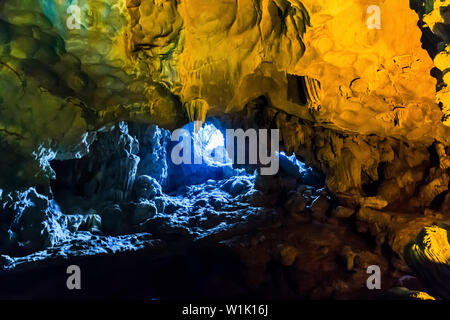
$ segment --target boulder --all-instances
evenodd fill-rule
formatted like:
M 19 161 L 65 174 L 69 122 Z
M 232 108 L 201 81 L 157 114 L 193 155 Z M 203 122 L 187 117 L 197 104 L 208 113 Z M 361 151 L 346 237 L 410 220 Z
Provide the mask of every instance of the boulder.
M 299 214 L 305 211 L 307 202 L 307 200 L 301 193 L 297 192 L 292 192 L 288 197 L 288 198 L 284 206 L 284 208 L 290 213 L 288 214 L 294 215 Z
M 332 215 L 338 218 L 348 218 L 352 216 L 355 212 L 355 210 L 353 209 L 341 206 L 337 206 L 333 211 Z
M 150 200 L 154 198 L 155 197 L 162 195 L 162 190 L 160 184 L 153 178 L 149 176 L 143 175 L 137 178 L 135 182 L 134 191 L 135 189 L 136 198 L 139 200 Z
M 101 211 L 102 223 L 101 228 L 104 233 L 114 235 L 118 234 L 123 233 L 127 230 L 127 225 L 125 217 L 125 213 L 122 210 L 119 205 L 112 205 L 103 209 L 102 213 Z
M 408 265 L 415 271 L 426 287 L 428 292 L 437 297 L 444 299 L 450 299 L 450 246 L 449 242 L 450 236 L 450 226 L 445 225 L 441 226 L 435 225 L 434 226 L 426 227 L 419 233 L 414 241 L 405 248 L 404 258 Z
M 321 220 L 325 218 L 326 218 L 326 214 L 328 210 L 330 207 L 330 202 L 328 198 L 323 194 L 321 194 L 312 202 L 311 207 L 312 214 L 314 218 Z
M 157 208 L 155 202 L 151 201 L 147 201 L 145 202 L 141 202 L 137 204 L 135 209 L 131 218 L 131 224 L 134 226 L 146 221 L 147 220 L 154 217 L 155 216 L 157 212 Z
M 0 252 L 10 252 L 13 254 L 20 252 L 25 253 L 29 253 L 53 246 L 67 237 L 66 221 L 59 210 L 59 207 L 45 196 L 38 193 L 33 187 L 24 192 L 6 195 L 4 198 L 8 200 L 3 205 L 5 211 L 2 218 L 6 218 L 0 231 L 0 238 L 3 238 L 5 244 L 0 248 Z
M 292 266 L 294 263 L 297 257 L 299 252 L 298 249 L 292 246 L 281 246 L 279 252 L 280 256 L 280 260 L 283 266 Z

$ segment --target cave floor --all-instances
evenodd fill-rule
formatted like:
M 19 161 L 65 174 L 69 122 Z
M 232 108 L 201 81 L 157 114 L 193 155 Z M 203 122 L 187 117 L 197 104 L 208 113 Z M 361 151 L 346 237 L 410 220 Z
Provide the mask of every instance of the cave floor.
M 22 257 L 13 258 L 2 255 L 2 270 L 0 274 L 0 299 L 183 299 L 196 298 L 200 299 L 243 298 L 284 299 L 374 299 L 382 297 L 383 292 L 367 290 L 367 265 L 380 265 L 383 270 L 383 288 L 389 288 L 404 274 L 392 265 L 391 253 L 377 247 L 372 239 L 357 233 L 351 220 L 332 217 L 315 218 L 306 212 L 301 214 L 290 215 L 280 203 L 269 207 L 259 207 L 254 204 L 258 194 L 250 184 L 245 184 L 248 189 L 231 196 L 228 181 L 210 182 L 203 185 L 186 187 L 181 194 L 190 197 L 179 200 L 192 204 L 177 209 L 175 213 L 156 216 L 142 224 L 138 231 L 130 234 L 114 235 L 93 234 L 87 231 L 78 231 L 68 240 L 51 248 Z M 67 275 L 66 270 L 69 265 L 78 265 L 82 271 L 82 290 L 68 290 L 66 286 Z M 215 205 L 220 198 L 228 204 L 219 203 L 223 211 L 212 215 L 209 204 Z M 253 183 L 255 177 L 234 177 L 233 181 L 246 179 Z M 213 183 L 222 186 L 208 189 Z M 172 194 L 168 201 L 173 202 L 176 197 Z

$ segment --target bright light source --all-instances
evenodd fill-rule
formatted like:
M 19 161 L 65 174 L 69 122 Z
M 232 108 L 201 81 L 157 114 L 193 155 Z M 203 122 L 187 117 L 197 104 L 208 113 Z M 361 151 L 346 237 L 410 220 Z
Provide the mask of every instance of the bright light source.
M 218 129 L 211 123 L 207 123 L 196 133 L 194 133 L 193 139 L 195 152 L 200 152 L 204 162 L 209 165 L 218 165 L 231 164 L 231 159 L 229 158 L 225 148 L 225 140 L 222 132 Z

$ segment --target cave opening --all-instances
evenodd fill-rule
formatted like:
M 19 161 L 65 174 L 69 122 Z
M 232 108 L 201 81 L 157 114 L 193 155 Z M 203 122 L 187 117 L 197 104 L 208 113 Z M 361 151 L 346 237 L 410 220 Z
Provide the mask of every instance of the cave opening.
M 289 157 L 284 151 L 276 152 L 280 172 L 272 176 L 264 176 L 258 173 L 259 163 L 241 165 L 231 159 L 227 151 L 224 125 L 217 119 L 211 118 L 202 125 L 192 122 L 173 132 L 152 125 L 120 122 L 98 130 L 88 153 L 79 159 L 54 160 L 50 163 L 57 177 L 50 184 L 56 201 L 61 207 L 61 211 L 81 221 L 77 226 L 84 229 L 90 224 L 94 231 L 111 235 L 115 235 L 149 231 L 159 234 L 178 232 L 195 237 L 202 237 L 264 214 L 267 208 L 276 206 L 287 194 L 296 192 L 307 185 L 309 198 L 305 199 L 305 206 L 314 200 L 317 190 L 324 187 L 325 179 L 322 175 L 298 160 L 294 154 Z M 250 158 L 249 152 L 252 142 L 249 138 L 243 147 L 246 161 Z M 186 148 L 179 148 L 182 141 Z
M 63 282 L 67 265 L 80 265 L 83 272 L 83 290 L 95 298 L 141 298 L 216 297 L 224 293 L 235 298 L 242 292 L 273 298 L 347 299 L 367 296 L 368 267 L 379 266 L 383 297 L 393 289 L 402 298 L 423 298 L 428 292 L 438 299 L 450 297 L 448 250 L 450 209 L 450 7 L 447 1 L 426 0 L 388 1 L 368 6 L 367 1 L 298 1 L 114 0 L 108 1 L 0 0 L 0 148 L 4 151 L 0 167 L 0 298 L 58 298 L 73 295 Z M 427 286 L 410 286 L 399 278 L 407 273 Z M 234 130 L 236 144 L 229 148 L 228 130 Z
M 191 284 L 205 274 L 197 270 L 206 270 L 207 276 L 200 284 L 212 288 L 217 284 L 211 279 L 225 279 L 217 283 L 218 287 L 231 286 L 223 294 L 248 294 L 252 291 L 239 277 L 243 271 L 242 258 L 236 251 L 224 247 L 223 241 L 249 241 L 262 252 L 273 249 L 271 232 L 282 238 L 286 237 L 285 227 L 292 231 L 301 228 L 299 236 L 316 237 L 315 225 L 311 228 L 311 219 L 322 224 L 333 208 L 331 196 L 326 190 L 324 176 L 304 164 L 294 155 L 279 149 L 275 154 L 279 162 L 279 171 L 272 175 L 261 175 L 260 164 L 235 164 L 234 155 L 228 154 L 226 128 L 235 126 L 222 119 L 210 118 L 201 126 L 193 122 L 185 125 L 178 137 L 186 138 L 190 149 L 181 150 L 177 155 L 183 158 L 185 150 L 191 150 L 189 156 L 190 164 L 176 164 L 172 156 L 173 150 L 185 139 L 176 139 L 173 132 L 151 124 L 121 122 L 110 124 L 94 132 L 87 151 L 75 159 L 55 159 L 50 162 L 54 175 L 48 197 L 31 190 L 6 207 L 24 207 L 21 217 L 11 230 L 18 239 L 18 245 L 12 242 L 5 252 L 15 261 L 58 259 L 82 260 L 90 271 L 93 263 L 100 263 L 105 271 L 94 272 L 89 277 L 92 282 L 104 287 L 109 276 L 126 273 L 121 285 L 134 296 L 146 297 L 202 296 L 201 289 Z M 261 287 L 261 296 L 277 290 L 269 270 L 269 287 Z M 251 138 L 244 140 L 245 161 L 250 160 Z M 115 288 L 99 292 L 90 292 L 93 296 L 119 294 Z M 146 281 L 146 287 L 142 287 L 131 280 L 135 274 Z M 271 258 L 269 262 L 284 272 L 284 265 Z M 173 276 L 177 274 L 177 281 L 167 287 Z M 221 251 L 218 257 L 210 253 Z M 202 160 L 194 163 L 197 156 Z M 29 286 L 25 282 L 21 288 Z

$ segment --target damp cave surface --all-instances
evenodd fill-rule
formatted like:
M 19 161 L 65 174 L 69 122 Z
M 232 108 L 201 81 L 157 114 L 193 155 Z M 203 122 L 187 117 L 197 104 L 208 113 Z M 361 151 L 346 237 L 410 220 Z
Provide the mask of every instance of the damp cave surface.
M 0 167 L 0 299 L 134 299 L 151 300 L 244 298 L 332 300 L 361 299 L 415 300 L 450 300 L 450 78 L 448 1 L 426 0 L 386 0 L 376 5 L 357 0 L 297 0 L 214 0 L 88 0 L 78 1 L 32 0 L 0 0 Z M 246 131 L 247 138 L 228 149 L 228 129 Z M 82 271 L 80 288 L 72 288 L 70 270 Z
M 325 194 L 324 180 L 321 174 L 300 162 L 294 155 L 288 156 L 283 152 L 275 154 L 279 159 L 279 173 L 275 176 L 261 176 L 256 165 L 235 167 L 227 152 L 224 132 L 219 121 L 214 119 L 197 128 L 195 123 L 187 124 L 177 139 L 172 139 L 173 133 L 156 126 L 122 122 L 102 128 L 96 132 L 88 153 L 78 159 L 52 160 L 50 164 L 56 177 L 51 181 L 51 195 L 46 197 L 31 189 L 12 205 L 23 206 L 22 217 L 27 210 L 46 213 L 30 223 L 34 227 L 39 224 L 41 236 L 34 238 L 24 231 L 22 243 L 12 244 L 7 253 L 8 269 L 14 275 L 6 277 L 1 297 L 33 298 L 38 297 L 118 298 L 125 294 L 128 298 L 162 298 L 205 297 L 212 294 L 218 297 L 243 297 L 256 294 L 263 297 L 275 288 L 254 291 L 245 281 L 245 269 L 239 255 L 221 242 L 241 236 L 246 237 L 259 229 L 269 227 L 277 216 L 284 216 L 286 209 L 280 207 L 287 195 L 301 195 L 303 191 L 310 196 L 309 200 L 302 197 L 304 204 L 292 203 L 291 206 L 311 204 L 315 197 Z M 62 279 L 61 272 L 69 262 L 86 268 L 86 285 L 84 293 L 68 292 L 62 288 L 51 293 L 45 291 L 47 286 Z M 190 150 L 190 163 L 174 164 L 172 152 L 178 143 L 188 141 L 191 148 L 177 153 L 180 158 Z M 51 280 L 39 290 L 39 281 L 30 284 L 27 270 L 37 268 L 41 278 Z M 112 279 L 120 284 L 116 289 Z M 328 207 L 321 210 L 326 214 Z M 47 239 L 42 241 L 43 233 Z

